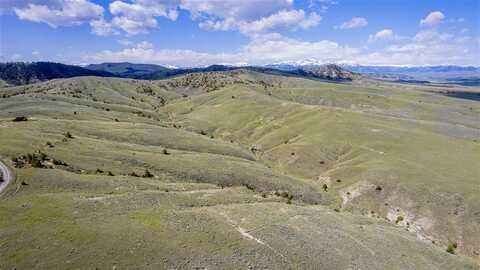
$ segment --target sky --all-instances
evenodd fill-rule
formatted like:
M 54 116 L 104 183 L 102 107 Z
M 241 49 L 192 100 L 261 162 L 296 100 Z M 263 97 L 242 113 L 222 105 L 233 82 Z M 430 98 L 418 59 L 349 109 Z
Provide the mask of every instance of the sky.
M 323 64 L 327 63 L 373 65 L 410 66 L 445 65 L 480 66 L 480 0 L 212 0 L 0 0 L 0 62 L 25 61 L 50 61 L 81 65 L 90 63 L 119 62 L 148 63 L 179 67 L 204 66 L 214 64 L 245 65 L 259 65 L 283 63 L 300 64 Z

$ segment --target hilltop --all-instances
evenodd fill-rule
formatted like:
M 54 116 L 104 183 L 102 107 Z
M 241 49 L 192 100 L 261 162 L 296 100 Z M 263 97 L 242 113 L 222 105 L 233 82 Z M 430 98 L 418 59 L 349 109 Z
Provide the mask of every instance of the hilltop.
M 0 268 L 117 268 L 121 269 L 220 268 L 264 268 L 271 269 L 320 267 L 327 269 L 351 268 L 374 269 L 478 269 L 480 235 L 477 215 L 480 211 L 478 183 L 480 151 L 478 139 L 480 105 L 477 101 L 446 96 L 445 91 L 461 93 L 480 91 L 472 88 L 407 85 L 365 80 L 341 81 L 322 81 L 293 76 L 273 75 L 244 68 L 219 72 L 198 72 L 161 80 L 146 81 L 133 79 L 86 77 L 63 79 L 0 89 L 0 136 L 6 143 L 0 145 L 1 159 L 15 171 L 16 179 L 7 187 L 0 204 L 0 215 L 9 218 L 0 220 L 1 237 Z M 28 121 L 11 121 L 22 116 Z

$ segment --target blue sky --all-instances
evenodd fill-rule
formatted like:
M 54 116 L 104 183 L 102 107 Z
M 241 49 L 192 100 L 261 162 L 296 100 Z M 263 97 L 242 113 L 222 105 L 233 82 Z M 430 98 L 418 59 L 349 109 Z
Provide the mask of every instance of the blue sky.
M 480 65 L 480 0 L 424 0 L 420 1 L 380 0 L 147 0 L 121 0 L 111 1 L 89 0 L 1 0 L 0 5 L 0 61 L 34 61 L 45 60 L 76 64 L 125 61 L 176 66 L 202 66 L 216 63 L 233 65 L 283 63 L 339 63 L 373 65 Z

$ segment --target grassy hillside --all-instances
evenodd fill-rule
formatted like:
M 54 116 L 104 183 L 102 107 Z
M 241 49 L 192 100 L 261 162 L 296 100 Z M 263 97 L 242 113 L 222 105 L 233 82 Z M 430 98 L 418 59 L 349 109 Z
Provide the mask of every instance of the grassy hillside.
M 98 268 L 137 269 L 250 268 L 265 269 L 478 269 L 480 230 L 479 168 L 476 161 L 480 159 L 480 106 L 477 102 L 440 95 L 444 88 L 381 83 L 365 80 L 348 83 L 330 83 L 237 70 L 220 73 L 197 73 L 166 80 L 152 81 L 90 77 L 56 80 L 30 85 L 0 89 L 0 138 L 0 156 L 14 171 L 17 177 L 4 193 L 0 202 L 0 224 L 0 269 Z M 17 116 L 27 116 L 29 121 L 13 122 Z M 455 243 L 454 255 L 445 251 Z

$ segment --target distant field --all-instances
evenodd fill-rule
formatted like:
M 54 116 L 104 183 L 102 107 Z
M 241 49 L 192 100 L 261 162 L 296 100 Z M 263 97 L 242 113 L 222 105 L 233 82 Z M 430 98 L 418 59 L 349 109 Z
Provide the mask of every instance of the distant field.
M 346 83 L 333 83 L 238 70 L 234 71 L 190 74 L 166 80 L 152 81 L 91 77 L 54 80 L 25 86 L 0 88 L 0 158 L 15 171 L 16 179 L 1 196 L 0 204 L 0 225 L 0 269 L 71 269 L 191 269 L 195 267 L 209 269 L 284 269 L 478 269 L 480 256 L 480 102 L 457 93 L 478 94 L 479 88 L 455 86 L 451 87 L 388 83 L 364 79 Z M 27 116 L 28 121 L 11 121 L 18 116 Z M 446 252 L 448 245 L 453 251 L 454 255 Z

